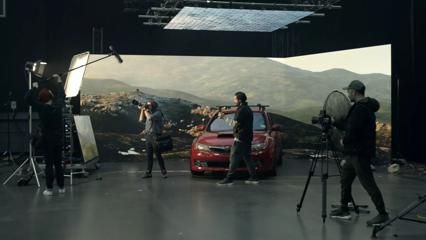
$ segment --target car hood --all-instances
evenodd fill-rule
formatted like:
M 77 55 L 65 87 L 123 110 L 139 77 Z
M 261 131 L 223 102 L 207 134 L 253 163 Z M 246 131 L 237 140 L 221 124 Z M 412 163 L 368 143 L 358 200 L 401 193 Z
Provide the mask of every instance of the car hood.
M 232 132 L 220 133 L 205 132 L 203 135 L 198 138 L 197 143 L 204 144 L 212 146 L 229 146 L 233 144 L 234 140 L 234 138 Z M 267 137 L 267 135 L 265 132 L 255 133 L 257 132 L 253 133 L 253 143 L 263 143 Z

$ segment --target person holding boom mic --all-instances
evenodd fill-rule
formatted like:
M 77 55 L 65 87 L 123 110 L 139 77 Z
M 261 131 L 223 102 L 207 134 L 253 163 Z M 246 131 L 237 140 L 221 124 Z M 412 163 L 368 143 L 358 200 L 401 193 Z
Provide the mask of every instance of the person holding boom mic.
M 38 82 L 33 82 L 33 88 L 26 94 L 25 99 L 28 103 L 38 111 L 41 123 L 42 138 L 44 157 L 46 166 L 45 170 L 46 180 L 46 188 L 43 192 L 44 195 L 49 196 L 53 195 L 53 189 L 54 175 L 56 178 L 56 182 L 59 188 L 58 192 L 61 194 L 65 194 L 64 181 L 64 171 L 62 165 L 63 129 L 63 116 L 62 111 L 63 111 L 65 95 L 61 77 L 56 74 L 52 76 L 55 81 L 56 91 L 56 97 L 50 89 L 46 88 L 38 89 Z M 53 167 L 56 169 L 54 174 Z

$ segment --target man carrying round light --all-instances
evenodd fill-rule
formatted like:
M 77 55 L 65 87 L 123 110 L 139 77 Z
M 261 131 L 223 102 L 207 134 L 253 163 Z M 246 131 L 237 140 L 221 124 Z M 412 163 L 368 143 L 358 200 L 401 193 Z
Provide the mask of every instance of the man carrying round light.
M 376 118 L 375 114 L 380 108 L 379 102 L 373 98 L 365 97 L 366 86 L 359 80 L 355 80 L 350 83 L 348 87 L 342 89 L 347 90 L 348 98 L 354 103 L 348 113 L 346 120 L 345 126 L 335 126 L 345 131 L 345 135 L 342 142 L 344 146 L 345 163 L 342 167 L 341 180 L 341 208 L 331 212 L 330 217 L 341 219 L 351 219 L 351 214 L 349 213 L 348 204 L 351 200 L 352 196 L 352 184 L 356 176 L 371 198 L 379 214 L 371 220 L 367 221 L 367 225 L 372 226 L 379 225 L 387 221 L 389 217 L 386 211 L 382 195 L 376 183 L 370 166 L 371 160 L 375 155 L 376 147 Z

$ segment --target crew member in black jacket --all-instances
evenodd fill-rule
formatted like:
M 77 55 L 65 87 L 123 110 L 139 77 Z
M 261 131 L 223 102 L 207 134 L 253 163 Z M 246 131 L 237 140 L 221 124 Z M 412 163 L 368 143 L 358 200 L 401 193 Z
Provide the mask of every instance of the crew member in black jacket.
M 376 183 L 370 166 L 371 160 L 375 155 L 376 145 L 376 119 L 375 114 L 380 108 L 379 102 L 373 98 L 365 97 L 365 86 L 360 80 L 354 80 L 343 90 L 347 90 L 349 99 L 354 103 L 351 108 L 346 119 L 345 134 L 343 141 L 344 151 L 346 158 L 346 163 L 342 166 L 341 183 L 341 208 L 333 211 L 330 216 L 333 218 L 346 219 L 350 219 L 351 216 L 348 210 L 348 204 L 351 200 L 351 185 L 357 175 L 362 187 L 367 191 L 373 202 L 379 214 L 371 220 L 367 221 L 367 225 L 371 226 L 383 223 L 389 219 L 388 213 L 386 211 L 382 195 Z
M 253 137 L 253 114 L 250 108 L 247 103 L 247 98 L 245 93 L 241 92 L 236 92 L 233 100 L 237 107 L 234 117 L 234 125 L 233 129 L 234 141 L 233 145 L 231 149 L 230 158 L 229 170 L 226 176 L 222 181 L 218 182 L 219 185 L 230 185 L 233 183 L 233 179 L 235 172 L 238 167 L 242 158 L 245 162 L 250 175 L 249 179 L 244 182 L 247 184 L 258 184 L 258 180 L 256 177 L 256 173 L 255 164 L 251 157 L 251 149 Z
M 38 111 L 41 123 L 43 149 L 45 162 L 46 166 L 45 170 L 46 180 L 46 190 L 44 190 L 43 194 L 48 196 L 53 195 L 53 188 L 54 174 L 56 177 L 56 181 L 59 188 L 58 192 L 62 194 L 65 193 L 64 182 L 64 173 L 62 165 L 63 130 L 63 117 L 62 112 L 64 104 L 64 97 L 65 99 L 64 88 L 60 76 L 54 75 L 55 85 L 56 87 L 55 96 L 51 90 L 47 88 L 38 89 L 38 82 L 33 83 L 33 87 L 25 96 L 26 101 Z M 53 165 L 55 168 L 55 175 L 53 171 Z

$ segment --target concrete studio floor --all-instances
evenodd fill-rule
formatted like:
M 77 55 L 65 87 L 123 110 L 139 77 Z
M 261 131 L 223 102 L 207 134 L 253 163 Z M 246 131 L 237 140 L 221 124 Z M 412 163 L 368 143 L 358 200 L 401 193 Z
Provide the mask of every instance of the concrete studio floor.
M 73 187 L 67 186 L 67 194 L 48 197 L 42 195 L 43 188 L 37 189 L 34 179 L 30 186 L 16 187 L 16 178 L 9 185 L 0 187 L 0 240 L 25 239 L 48 239 L 129 240 L 133 239 L 162 240 L 258 240 L 273 240 L 277 239 L 302 240 L 306 239 L 349 240 L 370 239 L 372 230 L 364 223 L 377 213 L 367 195 L 357 180 L 354 184 L 353 193 L 356 203 L 369 205 L 372 213 L 357 215 L 353 213 L 352 221 L 341 221 L 327 218 L 323 225 L 321 215 L 321 182 L 319 177 L 314 177 L 311 182 L 300 215 L 296 214 L 296 207 L 302 193 L 307 177 L 310 160 L 288 159 L 279 170 L 277 177 L 263 179 L 258 186 L 245 185 L 243 181 L 236 181 L 233 186 L 224 187 L 214 184 L 221 178 L 212 176 L 197 178 L 192 178 L 189 173 L 187 160 L 170 160 L 166 163 L 169 170 L 169 179 L 162 179 L 157 171 L 152 179 L 141 179 L 146 163 L 104 163 L 98 172 L 86 178 L 77 178 Z M 383 167 L 379 167 L 375 174 L 391 216 L 395 215 L 412 201 L 416 200 L 417 194 L 426 194 L 425 179 L 388 175 Z M 426 225 L 398 220 L 378 234 L 378 239 L 426 239 Z M 332 203 L 337 203 L 339 199 L 339 177 L 330 177 L 328 181 L 328 214 Z M 11 168 L 3 165 L 0 169 L 0 180 L 4 180 L 11 172 Z M 425 204 L 413 212 L 426 212 Z M 330 174 L 335 173 L 335 166 L 331 165 Z M 96 180 L 97 174 L 101 175 L 103 180 Z

